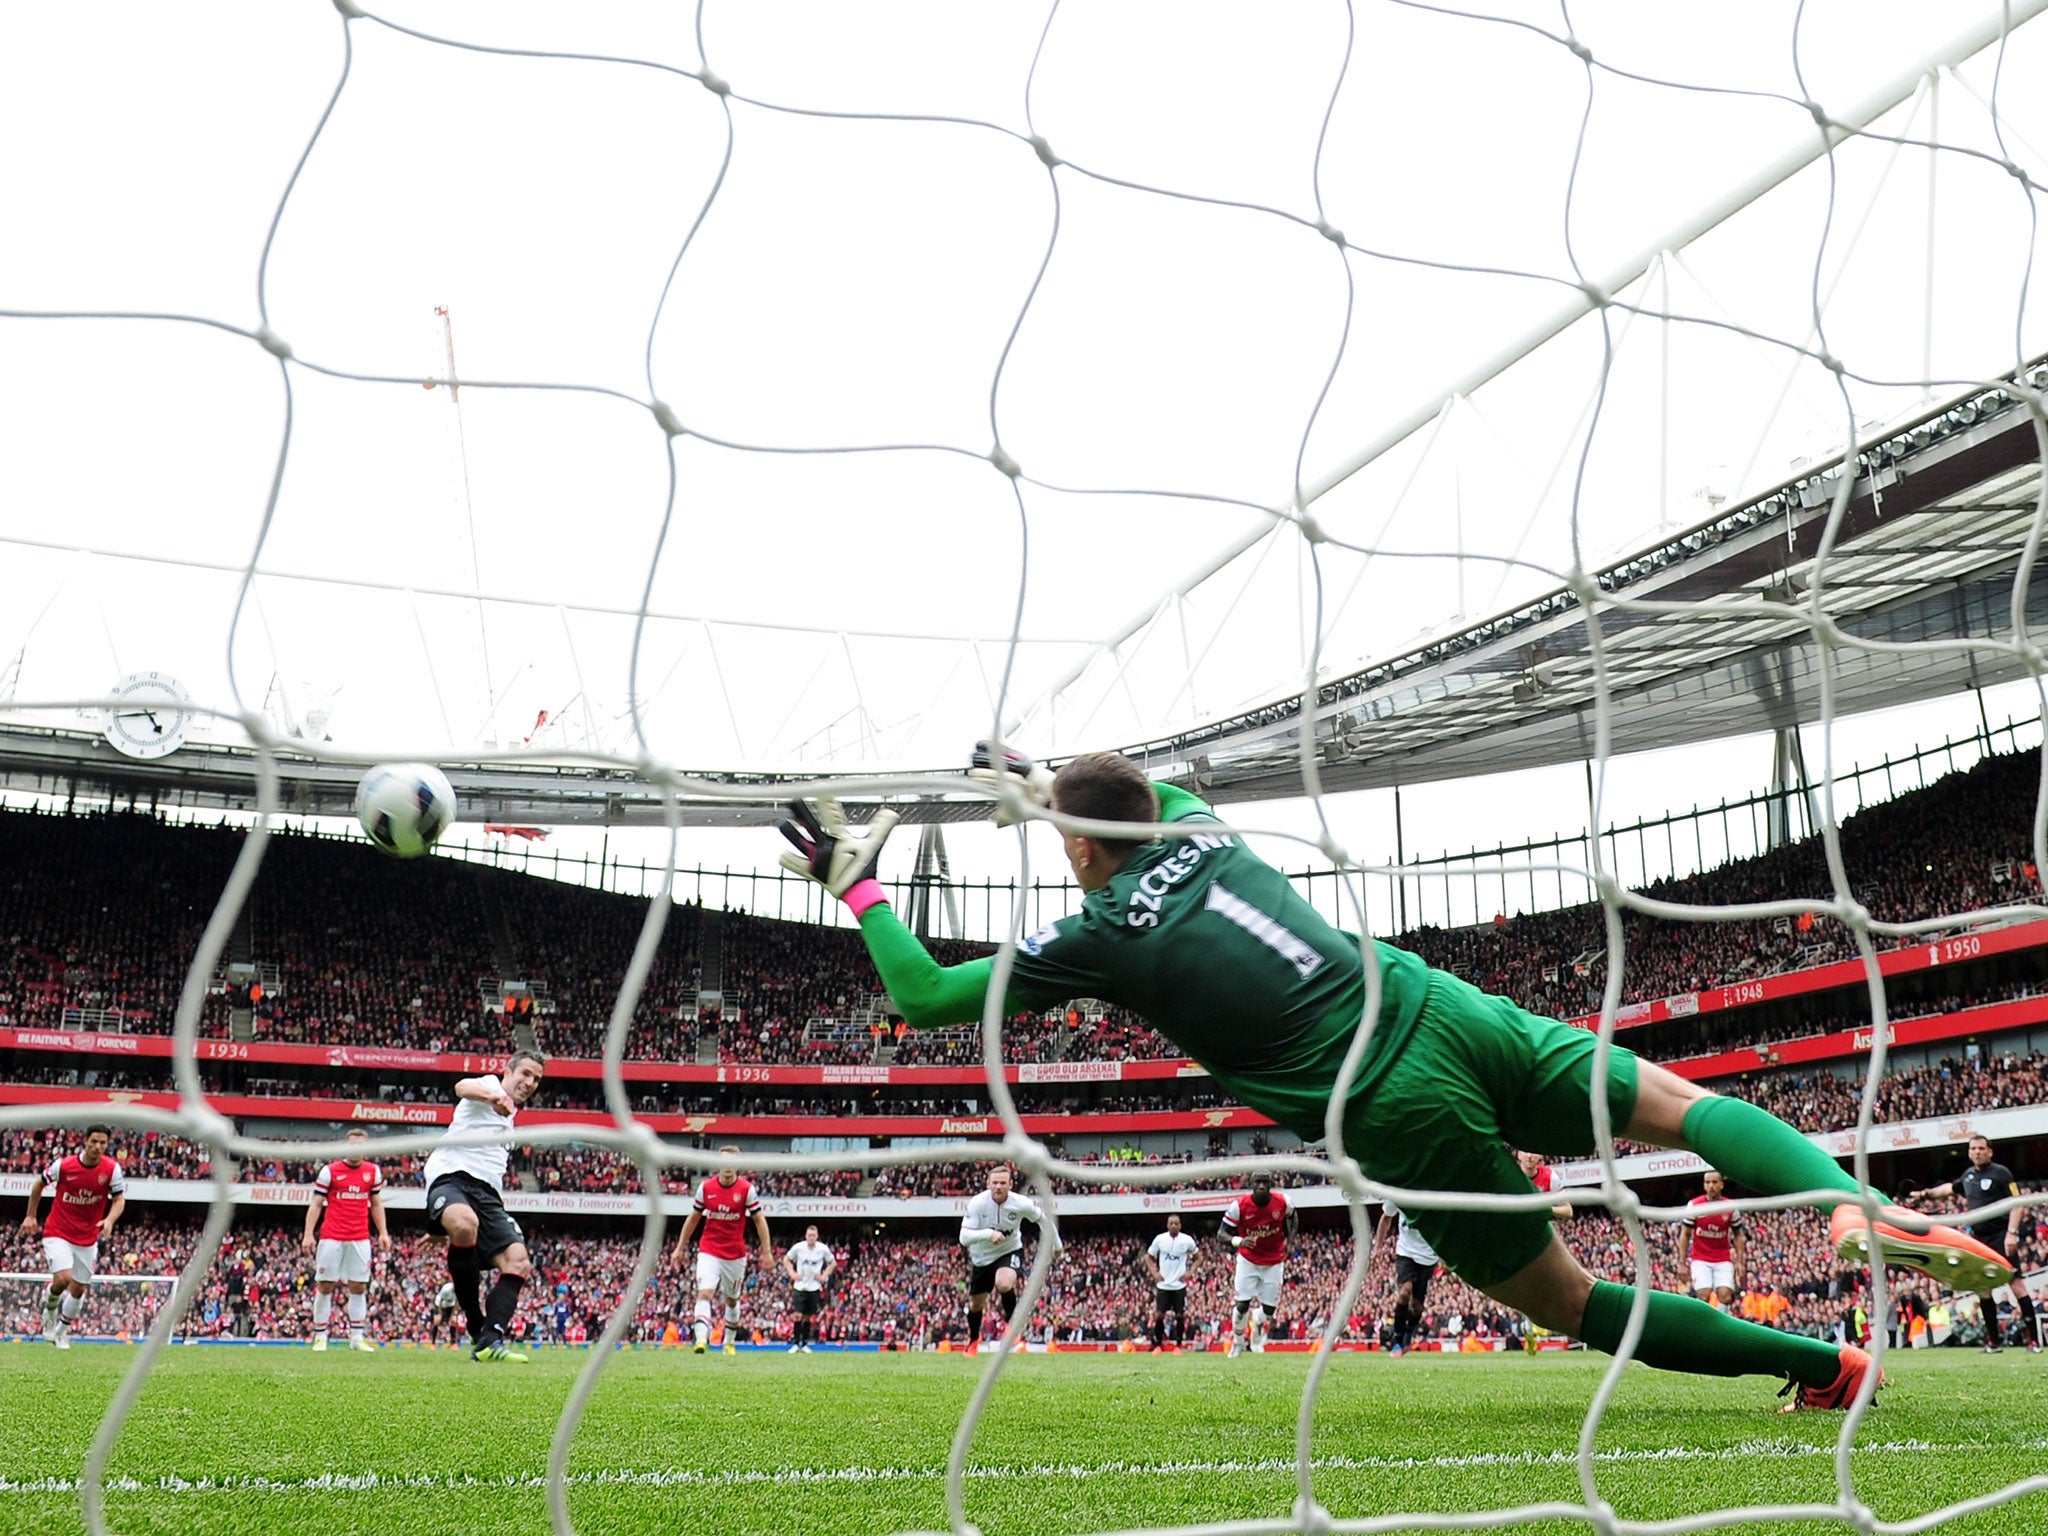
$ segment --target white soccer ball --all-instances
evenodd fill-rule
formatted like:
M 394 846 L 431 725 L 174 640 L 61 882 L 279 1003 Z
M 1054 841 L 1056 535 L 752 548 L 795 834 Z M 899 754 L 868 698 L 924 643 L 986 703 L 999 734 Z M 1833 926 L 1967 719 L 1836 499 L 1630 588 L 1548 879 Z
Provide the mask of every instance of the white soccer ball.
M 411 858 L 424 854 L 456 818 L 456 801 L 451 783 L 441 770 L 427 763 L 383 764 L 366 772 L 355 797 L 355 812 L 366 834 L 379 848 L 398 857 Z

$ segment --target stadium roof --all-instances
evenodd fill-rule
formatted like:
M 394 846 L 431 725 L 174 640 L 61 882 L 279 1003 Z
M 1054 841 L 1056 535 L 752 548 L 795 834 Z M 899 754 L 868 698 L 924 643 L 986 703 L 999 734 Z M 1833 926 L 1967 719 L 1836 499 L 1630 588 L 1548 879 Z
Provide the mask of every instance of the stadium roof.
M 1950 402 L 1864 446 L 1830 552 L 1819 556 L 1844 470 L 1839 457 L 1595 576 L 1613 753 L 1627 753 L 1810 723 L 1821 715 L 1821 653 L 1806 606 L 1815 592 L 1842 640 L 1832 649 L 1837 714 L 1887 707 L 2015 679 L 2027 669 L 2011 648 L 2014 596 L 2043 491 L 2044 436 L 2016 395 L 1994 388 Z M 1313 721 L 1323 788 L 1344 790 L 1463 777 L 1587 759 L 1594 751 L 1595 654 L 1581 597 L 1566 589 L 1320 687 Z M 247 747 L 195 745 L 157 763 L 128 760 L 89 730 L 0 729 L 0 788 L 62 795 L 73 790 L 197 808 L 253 809 L 255 754 Z M 659 794 L 631 771 L 565 761 L 456 764 L 451 773 L 469 819 L 506 823 L 652 825 L 662 821 Z M 1285 698 L 1180 736 L 1127 746 L 1157 774 L 1191 783 L 1219 802 L 1299 795 L 1300 698 Z M 682 819 L 695 827 L 764 825 L 801 780 L 786 775 L 709 773 L 725 796 L 686 799 Z M 359 769 L 287 753 L 279 761 L 283 805 L 295 814 L 348 815 Z M 947 821 L 985 818 L 986 802 L 931 798 L 906 806 L 906 820 Z M 2048 585 L 2031 577 L 2024 590 L 2028 626 L 2048 625 Z M 2048 388 L 2048 363 L 2027 368 L 2032 387 Z

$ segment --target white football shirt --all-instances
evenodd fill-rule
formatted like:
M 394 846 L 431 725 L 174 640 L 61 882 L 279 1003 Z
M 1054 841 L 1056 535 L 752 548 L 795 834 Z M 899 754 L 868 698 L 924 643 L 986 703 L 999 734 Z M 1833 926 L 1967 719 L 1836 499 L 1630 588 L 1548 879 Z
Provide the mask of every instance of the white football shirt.
M 1022 1220 L 1030 1220 L 1040 1227 L 1041 1235 L 1059 1246 L 1057 1230 L 1034 1200 L 1013 1191 L 1000 1206 L 985 1189 L 971 1198 L 964 1214 L 959 1242 L 966 1247 L 973 1265 L 984 1266 L 1021 1251 L 1022 1240 L 1019 1228 Z M 1001 1235 L 992 1239 L 987 1234 L 992 1230 Z
M 1184 1231 L 1178 1235 L 1161 1231 L 1153 1240 L 1148 1251 L 1157 1263 L 1160 1276 L 1158 1287 L 1162 1289 L 1184 1289 L 1186 1268 L 1190 1257 L 1198 1245 L 1197 1239 Z
M 824 1270 L 831 1261 L 831 1251 L 828 1245 L 821 1243 L 799 1242 L 786 1250 L 796 1272 L 793 1288 L 802 1291 L 818 1291 L 821 1287 Z
M 1441 1263 L 1440 1258 L 1428 1241 L 1412 1225 L 1404 1212 L 1390 1201 L 1385 1204 L 1385 1211 L 1398 1219 L 1398 1225 L 1395 1249 L 1397 1255 L 1418 1263 L 1435 1266 Z
M 488 1183 L 494 1189 L 501 1188 L 509 1161 L 509 1149 L 503 1146 L 478 1146 L 451 1148 L 444 1143 L 434 1150 L 424 1168 L 424 1180 L 429 1187 L 437 1177 L 451 1173 L 463 1173 Z M 458 1098 L 447 1135 L 509 1128 L 517 1116 L 502 1117 L 482 1099 Z M 502 1084 L 496 1076 L 486 1075 L 477 1080 L 502 1090 Z

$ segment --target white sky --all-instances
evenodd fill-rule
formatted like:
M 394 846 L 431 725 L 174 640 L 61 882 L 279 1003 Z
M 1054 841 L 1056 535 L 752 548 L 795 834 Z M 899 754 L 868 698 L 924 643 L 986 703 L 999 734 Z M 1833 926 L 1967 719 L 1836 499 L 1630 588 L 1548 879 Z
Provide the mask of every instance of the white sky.
M 990 726 L 1022 576 L 1023 632 L 1006 709 L 1023 744 L 1050 752 L 1128 742 L 1274 697 L 1300 681 L 1308 595 L 1301 540 L 1283 529 L 1178 601 L 1180 578 L 1267 520 L 1220 497 L 1278 506 L 1373 438 L 1560 305 L 1571 262 L 1601 276 L 1815 129 L 1788 103 L 1595 77 L 1582 165 L 1566 197 L 1588 79 L 1564 48 L 1525 29 L 1365 2 L 1319 166 L 1325 217 L 1361 248 L 1528 275 L 1477 275 L 1348 255 L 1297 222 L 1049 172 L 1015 135 L 1034 125 L 1062 158 L 1113 178 L 1315 217 L 1316 141 L 1352 16 L 1342 5 L 1070 4 L 1054 20 L 1024 109 L 1043 6 L 710 4 L 702 26 L 708 63 L 741 94 L 816 111 L 947 114 L 995 125 L 845 121 L 732 104 L 731 162 L 648 338 L 665 280 L 726 154 L 726 112 L 698 82 L 659 68 L 478 55 L 342 19 L 325 0 L 195 8 L 12 5 L 0 13 L 0 310 L 162 311 L 255 328 L 264 233 L 353 43 L 351 75 L 281 217 L 263 288 L 272 327 L 304 360 L 409 382 L 356 383 L 293 366 L 289 457 L 250 605 L 228 655 L 237 572 L 252 557 L 284 427 L 280 365 L 251 340 L 197 325 L 117 320 L 0 321 L 0 701 L 93 698 L 127 670 L 170 670 L 209 706 L 242 698 L 287 725 L 320 710 L 337 745 L 448 757 L 555 722 L 536 744 L 629 750 L 630 645 L 669 491 L 665 438 L 644 405 L 579 390 L 465 388 L 456 432 L 434 307 L 451 308 L 463 378 L 612 389 L 665 400 L 687 427 L 749 449 L 684 438 L 637 682 L 654 751 L 687 767 L 879 768 L 950 763 Z M 1583 484 L 1573 474 L 1601 364 L 1599 325 L 1585 321 L 1320 503 L 1324 526 L 1380 555 L 1326 550 L 1326 670 L 1339 673 L 1543 590 L 1570 561 L 1574 523 L 1589 562 L 1649 539 L 1840 445 L 1850 414 L 1819 366 L 1729 332 L 1639 319 L 1619 347 Z M 2021 184 L 1984 162 L 1858 140 L 1833 156 L 1835 212 L 1821 273 L 1831 350 L 1894 388 L 1854 386 L 1856 420 L 1891 420 L 1922 402 L 1922 381 L 1983 378 L 2048 345 L 2040 303 L 2022 311 L 2031 204 Z M 1802 343 L 1831 184 L 1826 161 L 1744 211 L 1630 296 Z M 1570 19 L 1597 59 L 1665 81 L 1796 95 L 1791 4 L 1649 7 L 1574 4 Z M 485 45 L 610 53 L 694 71 L 703 65 L 682 7 L 492 2 L 383 6 L 390 21 Z M 1797 53 L 1812 97 L 1843 112 L 1996 4 L 1809 4 Z M 1563 769 L 1522 795 L 1410 792 L 1411 852 L 1583 823 L 1583 773 Z M 2048 23 L 2013 36 L 1998 97 L 2012 157 L 2048 182 Z M 1758 787 L 1769 757 L 1756 745 L 1615 771 L 1653 808 Z M 1991 54 L 1939 86 L 1938 140 L 1991 149 Z M 985 460 L 996 367 L 1049 242 L 1052 256 L 993 394 L 1001 443 L 1030 477 L 1019 492 Z M 1384 857 L 1377 797 L 1356 797 L 1357 851 Z M 1882 727 L 1907 741 L 1956 729 L 1940 710 Z M 1935 125 L 1924 100 L 1881 126 L 1920 139 Z M 1147 613 L 1158 618 L 1115 658 L 1094 645 Z M 892 445 L 916 451 L 795 455 L 752 450 Z M 1559 31 L 1554 5 L 1491 8 Z

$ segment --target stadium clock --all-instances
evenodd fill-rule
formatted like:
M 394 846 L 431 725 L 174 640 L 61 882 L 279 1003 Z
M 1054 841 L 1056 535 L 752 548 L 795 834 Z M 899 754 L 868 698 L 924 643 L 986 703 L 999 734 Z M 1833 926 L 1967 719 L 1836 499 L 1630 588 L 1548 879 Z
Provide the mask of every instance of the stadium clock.
M 150 671 L 128 674 L 108 691 L 118 702 L 105 713 L 103 731 L 109 744 L 124 755 L 145 761 L 166 757 L 185 744 L 192 720 L 189 697 L 181 684 L 167 673 Z

